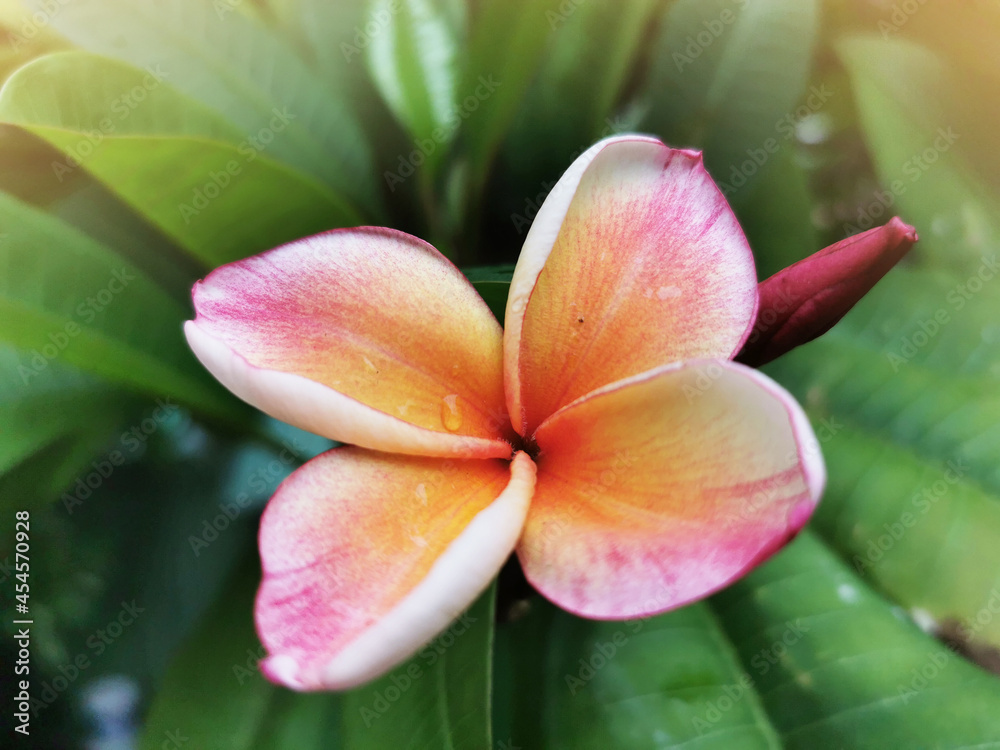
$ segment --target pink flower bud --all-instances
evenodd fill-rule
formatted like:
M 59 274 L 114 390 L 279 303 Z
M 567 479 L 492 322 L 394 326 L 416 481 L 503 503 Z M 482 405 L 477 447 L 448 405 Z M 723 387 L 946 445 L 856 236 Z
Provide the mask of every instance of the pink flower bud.
M 919 238 L 914 228 L 896 217 L 885 225 L 845 239 L 821 250 L 777 273 L 759 284 L 760 305 L 754 329 L 736 360 L 747 365 L 758 367 L 823 334 L 833 326 L 904 256 Z

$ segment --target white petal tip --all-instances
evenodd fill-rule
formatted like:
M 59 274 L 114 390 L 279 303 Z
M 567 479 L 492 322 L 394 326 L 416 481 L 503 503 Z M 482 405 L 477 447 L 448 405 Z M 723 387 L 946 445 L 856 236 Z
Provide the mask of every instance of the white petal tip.
M 261 672 L 272 681 L 286 686 L 295 690 L 301 690 L 305 687 L 299 678 L 299 665 L 292 657 L 285 655 L 276 655 L 263 660 L 260 664 Z

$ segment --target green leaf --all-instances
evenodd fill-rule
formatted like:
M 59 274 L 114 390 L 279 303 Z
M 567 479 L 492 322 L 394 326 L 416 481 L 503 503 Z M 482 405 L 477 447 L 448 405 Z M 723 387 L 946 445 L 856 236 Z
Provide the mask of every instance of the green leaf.
M 647 40 L 644 32 L 653 23 L 662 3 L 658 0 L 630 0 L 617 3 L 551 3 L 543 16 L 549 31 L 549 48 L 532 87 L 521 107 L 505 149 L 505 159 L 517 174 L 532 175 L 524 194 L 534 194 L 543 180 L 556 179 L 575 157 L 597 140 L 631 128 L 628 120 L 616 116 L 615 110 Z
M 774 362 L 768 371 L 800 397 L 812 414 L 828 465 L 829 487 L 817 515 L 817 527 L 857 569 L 907 607 L 922 609 L 939 621 L 954 619 L 974 623 L 1000 584 L 1000 552 L 993 540 L 1000 531 L 1000 471 L 997 458 L 1000 433 L 1000 398 L 996 397 L 997 363 L 1000 359 L 1000 332 L 995 323 L 995 304 L 986 293 L 974 295 L 948 275 L 897 268 L 834 329 L 821 339 Z M 1000 617 L 976 627 L 975 638 L 1000 646 Z
M 158 750 L 175 735 L 186 737 L 190 747 L 218 750 L 242 750 L 253 747 L 254 740 L 263 723 L 265 711 L 276 689 L 260 675 L 256 665 L 263 653 L 253 627 L 253 602 L 260 574 L 255 554 L 227 586 L 226 593 L 206 614 L 200 627 L 178 653 L 150 710 L 139 747 L 143 750 Z
M 921 41 L 948 62 L 949 72 L 947 86 L 934 89 L 932 98 L 923 98 L 923 115 L 940 107 L 947 110 L 948 120 L 961 134 L 960 149 L 966 157 L 964 163 L 974 171 L 979 179 L 992 186 L 994 193 L 1000 189 L 1000 155 L 996 146 L 996 133 L 993 125 L 1000 117 L 1000 103 L 994 95 L 1000 82 L 1000 53 L 990 43 L 1000 28 L 1000 5 L 991 2 L 973 6 L 928 4 L 923 6 L 920 13 L 907 17 L 905 38 Z M 917 86 L 906 85 L 909 96 L 924 96 L 923 86 L 931 82 L 916 80 Z
M 277 691 L 257 739 L 253 746 L 254 750 L 322 750 L 345 747 L 340 739 L 340 714 L 342 699 L 340 695 L 318 694 L 298 694 L 287 691 Z
M 939 750 L 995 746 L 1000 733 L 1000 681 L 958 657 L 866 588 L 828 549 L 807 532 L 776 558 L 712 600 L 712 605 L 752 678 L 771 721 L 788 750 L 839 750 L 843 748 L 935 748 Z
M 101 663 L 101 671 L 129 673 L 145 685 L 160 685 L 175 653 L 228 584 L 234 571 L 254 548 L 259 517 L 258 508 L 224 485 L 221 475 L 231 470 L 235 454 L 231 445 L 206 438 L 205 432 L 182 410 L 169 411 L 151 401 L 135 412 L 103 449 L 96 463 L 107 475 L 89 495 L 96 476 L 95 464 L 87 467 L 67 490 L 55 512 L 73 522 L 75 533 L 69 541 L 106 558 L 105 570 L 92 572 L 108 593 L 104 602 L 116 613 L 125 592 L 143 609 L 141 615 Z M 275 452 L 260 461 L 255 479 L 269 476 L 266 466 L 277 456 Z M 125 459 L 123 465 L 106 467 L 114 453 Z M 248 489 L 245 477 L 241 490 Z M 71 580 L 65 588 L 75 588 Z
M 750 192 L 746 198 L 738 203 L 736 209 L 739 220 L 753 251 L 758 278 L 763 280 L 820 249 L 821 243 L 812 221 L 812 203 L 806 170 L 799 165 L 791 148 L 786 148 L 774 155 L 768 169 L 762 174 L 757 189 Z
M 850 74 L 861 125 L 884 188 L 859 208 L 857 229 L 880 223 L 895 212 L 916 223 L 922 239 L 917 251 L 939 263 L 964 271 L 977 267 L 983 254 L 990 252 L 1000 243 L 1000 231 L 995 218 L 1000 207 L 997 193 L 980 180 L 971 164 L 979 159 L 977 149 L 966 151 L 962 106 L 955 103 L 951 92 L 963 83 L 962 75 L 925 47 L 901 39 L 854 37 L 842 40 L 836 48 Z
M 172 396 L 212 416 L 242 419 L 242 409 L 204 371 L 187 348 L 179 326 L 189 314 L 143 274 L 97 243 L 48 215 L 0 193 L 0 224 L 8 230 L 0 243 L 0 339 L 26 352 L 16 371 L 27 386 L 56 359 L 109 380 L 157 396 Z
M 79 47 L 122 60 L 165 77 L 173 87 L 226 117 L 244 137 L 263 139 L 280 113 L 291 122 L 266 145 L 268 155 L 322 181 L 365 208 L 377 212 L 379 204 L 369 148 L 355 116 L 328 83 L 316 76 L 278 37 L 232 10 L 231 4 L 183 0 L 82 0 L 63 7 L 52 18 L 52 25 Z
M 455 134 L 460 119 L 455 104 L 459 46 L 459 31 L 451 24 L 446 3 L 436 0 L 380 0 L 371 5 L 369 17 L 379 28 L 371 37 L 366 51 L 369 68 L 382 96 L 398 119 L 404 124 L 416 140 L 432 139 L 437 146 L 427 157 L 433 161 L 439 160 L 445 145 Z
M 86 181 L 87 175 L 81 171 L 76 171 L 60 180 L 54 173 L 52 163 L 60 159 L 60 153 L 51 145 L 20 128 L 4 124 L 0 117 L 0 159 L 6 168 L 0 172 L 0 190 L 37 205 L 46 206 L 58 199 L 70 195 L 79 184 Z
M 548 0 L 484 0 L 476 10 L 470 31 L 469 56 L 461 88 L 462 92 L 473 92 L 480 83 L 480 77 L 494 77 L 501 83 L 497 90 L 480 103 L 473 127 L 466 128 L 462 133 L 465 152 L 471 163 L 472 185 L 482 185 L 492 158 L 511 125 L 543 60 L 552 29 L 547 14 L 556 12 L 557 2 Z
M 737 190 L 754 179 L 773 152 L 791 139 L 800 114 L 794 109 L 803 92 L 811 65 L 818 24 L 819 4 L 816 0 L 766 0 L 748 3 L 743 0 L 678 0 L 667 12 L 655 49 L 651 72 L 646 89 L 652 106 L 644 125 L 673 146 L 692 146 L 704 149 L 707 168 L 718 180 Z M 813 97 L 815 112 L 824 105 L 827 95 Z
M 80 172 L 81 179 L 70 194 L 51 203 L 45 208 L 49 213 L 84 233 L 124 258 L 157 282 L 173 299 L 187 307 L 190 301 L 192 284 L 205 273 L 203 265 L 143 218 L 118 196 L 88 173 Z M 47 163 L 61 158 L 59 152 L 55 151 Z
M 782 553 L 712 599 L 661 616 L 626 622 L 595 622 L 573 617 L 535 598 L 526 617 L 499 627 L 498 683 L 514 693 L 498 701 L 501 716 L 509 716 L 510 743 L 526 748 L 769 748 L 824 750 L 901 747 L 950 748 L 989 746 L 1000 728 L 1000 682 L 954 654 L 865 586 L 813 534 L 806 532 Z
M 122 393 L 55 360 L 27 380 L 18 371 L 19 364 L 26 358 L 24 352 L 0 344 L 0 421 L 4 426 L 0 439 L 0 501 L 3 511 L 35 507 L 50 501 L 72 481 L 83 467 L 107 442 L 110 435 L 133 404 L 133 399 L 124 398 Z
M 979 294 L 971 292 L 967 282 L 942 273 L 896 268 L 835 328 L 821 339 L 776 361 L 768 370 L 813 409 L 843 418 L 912 450 L 921 458 L 942 463 L 952 459 L 969 464 L 968 477 L 1000 495 L 1000 469 L 997 465 L 996 425 L 1000 422 L 1000 404 L 995 396 L 1000 369 L 1000 335 L 989 285 L 1000 284 L 1000 264 L 993 278 L 983 283 L 979 276 L 970 277 L 979 283 Z
M 32 18 L 32 13 L 16 0 L 0 0 L 0 83 L 16 69 L 35 57 L 65 46 L 65 42 L 46 23 L 40 24 Z
M 967 467 L 958 461 L 942 467 L 865 431 L 843 426 L 823 447 L 831 469 L 826 498 L 816 516 L 816 528 L 840 551 L 856 571 L 912 610 L 921 609 L 939 622 L 956 621 L 975 628 L 966 635 L 980 641 L 1000 645 L 1000 617 L 976 623 L 992 599 L 1000 607 L 1000 553 L 995 542 L 1000 525 L 1000 495 L 987 493 L 965 476 Z
M 781 747 L 757 696 L 752 691 L 735 652 L 706 604 L 693 605 L 663 616 L 622 622 L 599 622 L 575 617 L 535 598 L 526 618 L 500 627 L 506 648 L 498 652 L 498 671 L 511 668 L 514 677 L 509 686 L 514 709 L 509 744 L 526 748 L 663 748 L 723 748 L 737 750 L 776 750 Z M 716 716 L 711 708 L 728 700 L 732 709 Z M 731 695 L 743 697 L 734 704 Z
M 36 382 L 26 382 L 16 371 L 25 354 L 5 345 L 0 345 L 0 421 L 6 426 L 0 438 L 0 473 L 5 472 L 32 454 L 90 422 L 93 417 L 105 410 L 111 399 L 101 400 L 110 392 L 102 384 L 56 362 L 51 362 L 39 375 Z M 85 409 L 90 406 L 97 406 L 80 415 L 71 408 L 74 404 Z
M 346 694 L 344 698 L 344 738 L 347 747 L 410 750 L 492 750 L 490 713 L 495 596 L 495 584 L 491 587 L 448 629 L 407 662 L 374 683 Z
M 476 290 L 483 298 L 501 325 L 504 323 L 506 305 L 510 283 L 514 268 L 513 263 L 495 266 L 470 268 L 463 271 Z
M 65 152 L 66 160 L 52 164 L 58 176 L 71 174 L 80 164 L 179 244 L 209 266 L 221 264 L 321 230 L 360 223 L 358 215 L 343 199 L 315 180 L 259 153 L 224 119 L 144 71 L 91 54 L 75 51 L 54 54 L 34 61 L 17 72 L 0 91 L 0 120 L 22 126 Z
M 282 0 L 282 5 L 289 7 L 283 14 L 294 35 L 304 40 L 307 48 L 307 54 L 320 74 L 331 81 L 338 91 L 347 91 L 362 86 L 370 86 L 364 61 L 364 49 L 370 42 L 370 35 L 364 28 L 370 19 L 365 2 L 330 3 L 325 0 Z
M 513 670 L 511 744 L 532 748 L 780 748 L 818 750 L 901 747 L 950 748 L 989 746 L 1000 728 L 1000 682 L 955 655 L 864 586 L 808 531 L 780 555 L 705 604 L 693 605 L 662 616 L 629 622 L 601 623 L 574 618 L 536 599 L 527 618 L 502 627 L 498 671 Z

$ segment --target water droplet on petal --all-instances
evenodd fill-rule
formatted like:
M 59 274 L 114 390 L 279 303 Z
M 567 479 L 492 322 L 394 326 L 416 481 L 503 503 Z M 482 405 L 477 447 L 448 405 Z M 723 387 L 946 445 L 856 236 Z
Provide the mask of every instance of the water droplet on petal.
M 457 431 L 462 425 L 462 416 L 457 403 L 458 398 L 458 394 L 452 394 L 443 398 L 441 408 L 441 420 L 443 425 L 448 431 L 453 432 Z

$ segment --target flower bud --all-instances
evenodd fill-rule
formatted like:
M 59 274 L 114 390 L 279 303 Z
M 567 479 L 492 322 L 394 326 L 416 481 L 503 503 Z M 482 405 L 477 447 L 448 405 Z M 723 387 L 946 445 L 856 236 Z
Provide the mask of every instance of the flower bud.
M 758 285 L 760 303 L 755 326 L 742 350 L 735 359 L 743 364 L 758 367 L 771 361 L 791 350 L 816 338 L 830 329 L 904 256 L 918 239 L 915 229 L 896 217 L 885 225 L 842 240 L 782 270 Z

